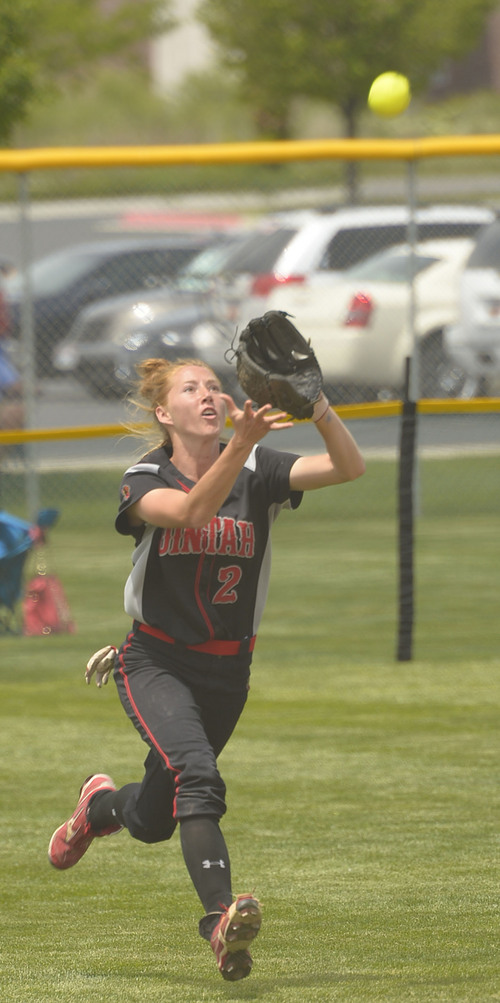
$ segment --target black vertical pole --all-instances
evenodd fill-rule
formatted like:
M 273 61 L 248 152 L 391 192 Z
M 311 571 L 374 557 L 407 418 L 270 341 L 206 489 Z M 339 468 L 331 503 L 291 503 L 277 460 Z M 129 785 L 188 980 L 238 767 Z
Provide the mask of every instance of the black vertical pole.
M 419 378 L 415 331 L 415 297 L 412 260 L 417 240 L 417 228 L 415 214 L 415 164 L 409 162 L 409 205 L 408 242 L 410 246 L 409 265 L 409 325 L 412 338 L 412 354 L 406 360 L 400 438 L 398 494 L 399 596 L 397 654 L 398 661 L 412 660 L 414 615 L 414 524 L 417 402 L 419 390 Z
M 411 359 L 407 358 L 405 386 L 401 423 L 398 492 L 399 595 L 399 608 L 397 657 L 398 661 L 409 661 L 412 657 L 413 625 L 414 617 L 414 568 L 413 564 L 414 552 L 414 468 L 416 433 L 416 402 L 409 399 L 409 388 L 411 376 Z

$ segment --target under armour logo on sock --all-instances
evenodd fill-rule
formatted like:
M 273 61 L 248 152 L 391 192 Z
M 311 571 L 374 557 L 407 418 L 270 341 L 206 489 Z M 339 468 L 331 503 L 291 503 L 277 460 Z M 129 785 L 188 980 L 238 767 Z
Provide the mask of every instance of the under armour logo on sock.
M 209 869 L 214 866 L 218 866 L 223 869 L 225 869 L 225 863 L 223 859 L 212 861 L 206 859 L 202 861 L 202 867 L 205 869 Z

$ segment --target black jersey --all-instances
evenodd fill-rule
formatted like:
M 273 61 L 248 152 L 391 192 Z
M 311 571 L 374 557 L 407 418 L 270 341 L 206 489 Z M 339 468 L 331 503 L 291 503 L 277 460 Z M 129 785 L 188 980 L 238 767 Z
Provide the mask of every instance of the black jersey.
M 274 450 L 259 444 L 255 446 L 217 515 L 203 529 L 177 528 L 164 529 L 147 524 L 131 528 L 126 515 L 126 510 L 150 490 L 167 487 L 189 492 L 195 484 L 173 466 L 165 446 L 155 449 L 129 468 L 123 476 L 120 493 L 121 500 L 115 527 L 121 534 L 134 536 L 136 545 L 133 556 L 133 567 L 125 587 L 125 610 L 133 619 L 160 630 L 187 646 L 213 640 L 240 640 L 256 634 L 266 600 L 270 571 L 270 528 L 283 506 L 297 508 L 303 493 L 290 491 L 289 474 L 297 455 Z

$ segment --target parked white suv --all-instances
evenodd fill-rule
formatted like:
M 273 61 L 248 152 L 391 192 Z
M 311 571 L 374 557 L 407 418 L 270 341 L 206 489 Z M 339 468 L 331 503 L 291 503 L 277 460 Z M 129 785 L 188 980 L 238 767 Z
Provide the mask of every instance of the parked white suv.
M 295 285 L 319 286 L 331 283 L 335 276 L 379 251 L 408 239 L 409 208 L 403 205 L 342 208 L 333 212 L 317 213 L 297 227 L 274 262 L 272 269 L 254 273 L 250 294 L 241 301 L 239 322 L 244 325 L 252 317 L 261 315 L 268 307 L 268 298 L 274 290 Z M 456 237 L 475 237 L 481 228 L 495 219 L 495 214 L 487 208 L 470 205 L 436 205 L 417 209 L 415 216 L 419 240 Z
M 468 379 L 468 391 L 470 395 L 495 393 L 500 391 L 500 220 L 496 220 L 482 231 L 462 273 L 459 292 L 458 320 L 445 331 L 445 348 L 452 360 L 466 372 Z

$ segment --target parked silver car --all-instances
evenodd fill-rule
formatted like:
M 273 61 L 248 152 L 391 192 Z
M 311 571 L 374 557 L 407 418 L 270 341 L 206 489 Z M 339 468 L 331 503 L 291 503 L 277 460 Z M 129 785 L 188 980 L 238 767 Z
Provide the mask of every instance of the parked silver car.
M 183 310 L 182 331 L 187 334 L 187 318 L 191 316 L 194 327 L 202 323 L 229 324 L 235 330 L 239 301 L 247 292 L 256 272 L 263 268 L 269 268 L 294 233 L 293 228 L 271 225 L 256 232 L 231 235 L 207 248 L 189 262 L 169 284 L 155 290 L 108 298 L 81 311 L 68 334 L 56 348 L 53 358 L 54 366 L 58 371 L 73 375 L 93 393 L 105 396 L 123 392 L 123 382 L 116 374 L 122 347 L 132 339 L 140 342 L 142 332 L 162 318 L 160 326 L 169 327 L 168 315 L 174 313 L 176 321 Z M 203 345 L 199 343 L 198 356 Z
M 53 375 L 53 349 L 67 334 L 79 311 L 87 305 L 109 296 L 141 289 L 150 291 L 172 279 L 179 269 L 206 245 L 209 238 L 207 234 L 184 233 L 162 236 L 104 239 L 66 247 L 38 259 L 30 266 L 29 281 L 33 302 L 33 315 L 36 369 L 40 376 Z M 25 278 L 19 271 L 4 279 L 4 288 L 9 316 L 11 337 L 19 339 Z

